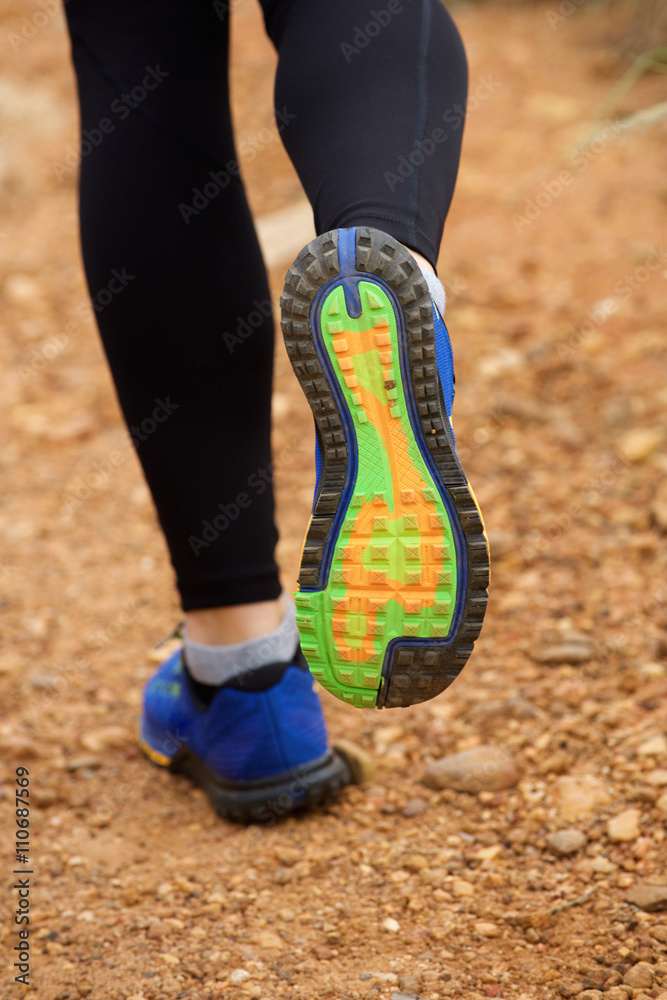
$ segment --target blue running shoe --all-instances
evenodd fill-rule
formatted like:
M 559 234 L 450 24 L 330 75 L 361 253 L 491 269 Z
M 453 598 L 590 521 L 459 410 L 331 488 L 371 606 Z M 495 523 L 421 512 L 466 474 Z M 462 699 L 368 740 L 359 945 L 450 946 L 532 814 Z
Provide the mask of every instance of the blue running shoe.
M 318 475 L 312 513 L 303 549 L 296 605 L 301 644 L 312 673 L 332 694 L 357 707 L 403 707 L 435 697 L 454 680 L 469 657 L 481 628 L 487 600 L 489 557 L 482 517 L 458 456 L 450 419 L 454 392 L 452 352 L 444 322 L 432 302 L 423 273 L 411 253 L 389 235 L 367 226 L 326 232 L 305 246 L 288 272 L 282 301 L 282 326 L 290 361 L 313 411 L 317 434 Z
M 195 681 L 185 666 L 181 649 L 163 663 L 146 686 L 138 741 L 145 754 L 157 765 L 186 775 L 203 789 L 220 816 L 240 823 L 259 822 L 270 823 L 294 811 L 319 805 L 351 781 L 349 770 L 341 756 L 329 749 L 324 718 L 305 659 L 299 648 L 292 662 L 266 666 L 231 684 L 216 689 Z

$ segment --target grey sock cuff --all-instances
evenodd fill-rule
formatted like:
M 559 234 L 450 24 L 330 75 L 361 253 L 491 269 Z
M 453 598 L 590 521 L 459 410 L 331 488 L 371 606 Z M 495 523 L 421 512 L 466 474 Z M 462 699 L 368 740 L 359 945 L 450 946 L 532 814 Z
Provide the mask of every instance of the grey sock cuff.
M 433 273 L 426 271 L 422 271 L 428 286 L 429 292 L 441 314 L 444 318 L 446 303 L 446 296 L 444 287 L 438 278 Z
M 290 595 L 283 591 L 285 602 L 285 611 L 281 622 L 277 629 L 263 636 L 233 645 L 211 646 L 194 642 L 187 636 L 187 629 L 184 629 L 184 647 L 187 664 L 191 674 L 199 683 L 218 686 L 253 670 L 271 663 L 288 661 L 293 656 L 299 641 L 299 634 L 296 622 L 295 605 Z

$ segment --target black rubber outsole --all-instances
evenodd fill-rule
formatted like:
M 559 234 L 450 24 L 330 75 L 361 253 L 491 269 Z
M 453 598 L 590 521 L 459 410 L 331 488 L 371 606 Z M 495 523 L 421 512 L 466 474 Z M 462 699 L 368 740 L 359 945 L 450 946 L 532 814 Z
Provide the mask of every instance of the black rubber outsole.
M 278 776 L 274 780 L 262 779 L 244 783 L 226 783 L 217 778 L 201 760 L 182 746 L 168 766 L 169 771 L 182 774 L 203 789 L 216 812 L 225 819 L 242 824 L 259 823 L 270 825 L 296 812 L 314 809 L 334 798 L 352 779 L 347 763 L 336 751 L 331 751 L 317 760 Z
M 396 638 L 386 652 L 382 682 L 376 702 L 378 708 L 405 707 L 434 698 L 450 685 L 468 660 L 481 629 L 486 608 L 489 577 L 489 555 L 482 519 L 457 455 L 453 435 L 445 409 L 436 363 L 435 334 L 430 296 L 421 270 L 407 250 L 389 235 L 368 227 L 356 228 L 356 270 L 378 277 L 390 287 L 399 301 L 404 315 L 409 381 L 422 436 L 453 506 L 465 547 L 466 590 L 454 637 L 432 642 Z M 288 355 L 316 421 L 322 457 L 319 487 L 304 547 L 299 578 L 300 589 L 323 589 L 322 570 L 325 546 L 341 502 L 348 472 L 348 444 L 345 424 L 315 346 L 310 323 L 311 307 L 320 287 L 340 274 L 337 229 L 317 237 L 303 249 L 288 272 L 281 302 L 283 332 Z

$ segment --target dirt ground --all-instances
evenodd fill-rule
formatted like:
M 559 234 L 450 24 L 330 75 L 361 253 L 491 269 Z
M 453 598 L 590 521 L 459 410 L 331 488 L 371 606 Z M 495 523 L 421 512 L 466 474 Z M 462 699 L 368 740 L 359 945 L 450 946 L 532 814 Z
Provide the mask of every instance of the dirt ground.
M 621 69 L 604 7 L 590 4 L 552 23 L 559 5 L 462 4 L 452 8 L 468 48 L 472 94 L 460 179 L 440 258 L 457 367 L 455 426 L 462 456 L 486 517 L 494 560 L 486 627 L 468 666 L 449 692 L 424 706 L 388 712 L 354 711 L 323 695 L 332 738 L 349 738 L 373 756 L 377 775 L 322 812 L 266 827 L 240 828 L 217 819 L 201 792 L 149 765 L 133 743 L 142 685 L 155 667 L 153 647 L 180 619 L 172 574 L 148 494 L 120 416 L 85 295 L 77 238 L 76 167 L 55 171 L 78 141 L 73 79 L 61 13 L 5 0 L 0 5 L 0 229 L 2 492 L 0 499 L 0 797 L 3 1000 L 27 994 L 13 979 L 17 890 L 13 889 L 16 766 L 29 768 L 31 795 L 31 984 L 43 1000 L 136 1000 L 293 997 L 380 998 L 395 996 L 545 998 L 564 996 L 667 996 L 667 913 L 645 911 L 626 898 L 647 882 L 667 887 L 667 419 L 666 283 L 667 150 L 665 125 L 624 135 L 609 125 L 584 153 L 557 158 L 582 136 Z M 311 417 L 279 342 L 276 374 L 275 447 L 284 584 L 292 590 L 314 482 Z M 250 141 L 271 125 L 273 56 L 253 0 L 239 0 L 234 9 L 234 97 L 239 136 Z M 481 744 L 520 772 L 511 788 L 473 792 L 430 789 L 421 780 L 430 761 Z M 301 203 L 300 186 L 275 135 L 242 165 L 258 217 Z M 625 116 L 666 99 L 664 75 L 641 80 L 613 114 Z M 572 853 L 561 857 L 550 835 L 571 827 Z M 271 270 L 276 297 L 288 259 Z

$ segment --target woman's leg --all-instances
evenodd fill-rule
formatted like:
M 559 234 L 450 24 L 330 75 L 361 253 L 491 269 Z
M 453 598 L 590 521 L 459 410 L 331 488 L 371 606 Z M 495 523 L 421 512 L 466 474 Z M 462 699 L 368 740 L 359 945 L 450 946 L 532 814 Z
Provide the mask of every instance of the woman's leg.
M 228 24 L 207 0 L 69 0 L 66 8 L 81 105 L 83 137 L 80 184 L 81 238 L 88 286 L 97 303 L 97 319 L 123 412 L 143 467 L 168 544 L 184 609 L 194 615 L 194 638 L 202 642 L 234 642 L 272 630 L 281 619 L 280 586 L 274 556 L 276 538 L 270 452 L 270 408 L 274 331 L 268 283 L 238 170 L 230 119 L 227 71 Z M 198 631 L 197 609 L 226 608 L 214 623 L 205 611 Z M 252 334 L 238 347 L 238 329 Z
M 394 0 L 377 3 L 359 0 L 262 0 L 268 31 L 280 55 L 276 83 L 276 107 L 289 113 L 291 119 L 281 135 L 313 207 L 317 233 L 337 228 L 368 225 L 386 232 L 435 266 L 446 216 L 452 199 L 459 161 L 467 90 L 467 68 L 462 39 L 440 0 Z

